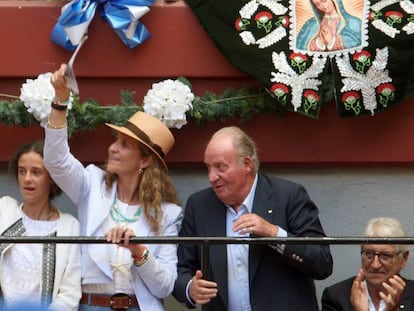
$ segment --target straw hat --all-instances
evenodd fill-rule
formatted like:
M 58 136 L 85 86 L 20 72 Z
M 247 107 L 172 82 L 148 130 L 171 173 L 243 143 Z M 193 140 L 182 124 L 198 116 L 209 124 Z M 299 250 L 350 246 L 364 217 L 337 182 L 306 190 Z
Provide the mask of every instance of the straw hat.
M 164 160 L 164 158 L 170 150 L 174 144 L 175 140 L 170 130 L 158 119 L 146 113 L 139 111 L 130 118 L 124 126 L 118 126 L 106 123 L 105 124 L 110 127 L 119 132 L 129 136 L 132 138 L 137 140 L 151 150 L 158 158 L 167 170 L 167 166 Z

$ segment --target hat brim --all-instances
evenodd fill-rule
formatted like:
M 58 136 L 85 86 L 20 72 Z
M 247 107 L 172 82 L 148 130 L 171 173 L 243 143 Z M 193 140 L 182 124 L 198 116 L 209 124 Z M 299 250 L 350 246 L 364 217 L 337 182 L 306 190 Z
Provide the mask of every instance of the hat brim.
M 138 141 L 147 147 L 157 158 L 162 164 L 166 172 L 168 172 L 168 168 L 164 160 L 158 152 L 152 147 L 147 143 L 140 138 L 136 136 L 133 132 L 126 128 L 125 127 L 113 125 L 114 124 L 105 123 L 107 126 L 115 130 L 120 133 L 124 134 Z

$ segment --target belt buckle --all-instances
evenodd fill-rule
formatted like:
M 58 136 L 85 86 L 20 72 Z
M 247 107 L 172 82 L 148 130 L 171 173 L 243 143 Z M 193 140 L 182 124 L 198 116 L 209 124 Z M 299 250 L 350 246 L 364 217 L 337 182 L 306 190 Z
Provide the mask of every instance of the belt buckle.
M 131 307 L 132 303 L 132 301 L 129 295 L 122 293 L 116 293 L 110 297 L 110 306 L 112 310 L 127 310 Z M 125 305 L 125 301 L 127 298 L 128 303 L 126 304 Z

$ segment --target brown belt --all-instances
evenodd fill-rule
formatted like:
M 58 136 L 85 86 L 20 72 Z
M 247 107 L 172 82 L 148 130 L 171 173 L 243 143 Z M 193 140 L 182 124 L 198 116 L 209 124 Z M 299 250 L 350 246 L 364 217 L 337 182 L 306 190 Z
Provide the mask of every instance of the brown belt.
M 111 296 L 109 295 L 105 295 L 89 293 L 83 293 L 79 304 L 86 304 L 104 307 L 109 307 L 115 310 L 127 310 L 130 308 L 135 308 L 139 307 L 138 302 L 135 296 L 130 296 L 126 294 L 121 293 L 117 293 Z

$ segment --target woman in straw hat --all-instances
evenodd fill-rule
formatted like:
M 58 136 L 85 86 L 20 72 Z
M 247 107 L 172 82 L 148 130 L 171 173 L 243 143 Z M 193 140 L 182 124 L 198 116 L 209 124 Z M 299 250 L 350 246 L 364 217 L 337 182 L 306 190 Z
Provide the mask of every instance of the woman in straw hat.
M 79 310 L 133 310 L 150 311 L 163 310 L 163 300 L 172 292 L 177 273 L 176 266 L 177 262 L 176 245 L 171 244 L 149 245 L 128 243 L 131 236 L 177 236 L 182 218 L 182 211 L 178 204 L 177 194 L 168 174 L 164 158 L 174 144 L 174 137 L 166 126 L 157 119 L 142 112 L 135 113 L 124 126 L 107 125 L 115 131 L 116 139 L 109 147 L 106 168 L 102 169 L 93 164 L 85 167 L 70 153 L 67 137 L 66 103 L 71 92 L 66 85 L 65 72 L 66 66 L 64 63 L 52 76 L 51 81 L 55 91 L 55 99 L 45 132 L 44 163 L 53 179 L 77 206 L 82 236 L 106 236 L 108 244 L 87 244 L 82 246 L 82 298 Z

